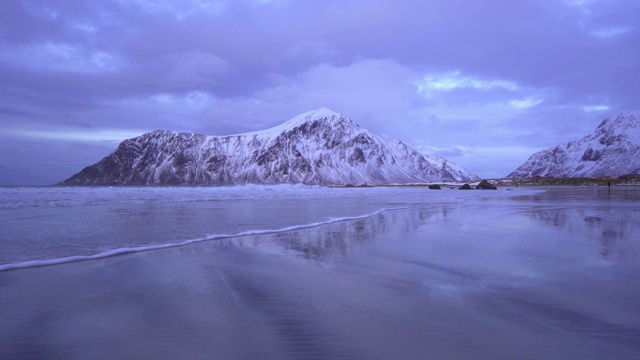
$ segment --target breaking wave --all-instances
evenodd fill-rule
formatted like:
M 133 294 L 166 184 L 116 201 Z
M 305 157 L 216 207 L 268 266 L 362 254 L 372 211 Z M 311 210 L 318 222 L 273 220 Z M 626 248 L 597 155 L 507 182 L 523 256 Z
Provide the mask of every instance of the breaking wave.
M 201 242 L 222 239 L 235 238 L 239 237 L 280 233 L 304 229 L 317 227 L 333 223 L 366 219 L 386 211 L 405 209 L 409 206 L 404 207 L 384 208 L 368 214 L 358 216 L 334 218 L 324 221 L 291 226 L 278 229 L 266 230 L 249 230 L 240 232 L 233 234 L 214 234 L 203 237 L 190 239 L 169 243 L 111 249 L 103 252 L 89 255 L 77 255 L 58 258 L 33 260 L 14 263 L 0 264 L 0 272 L 4 271 L 27 268 L 47 266 L 73 262 L 100 259 L 124 254 L 177 247 Z

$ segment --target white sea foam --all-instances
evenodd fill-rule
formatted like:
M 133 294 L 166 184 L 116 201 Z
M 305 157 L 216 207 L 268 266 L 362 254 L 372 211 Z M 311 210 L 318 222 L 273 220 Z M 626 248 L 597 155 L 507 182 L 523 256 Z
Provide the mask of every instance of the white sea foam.
M 128 253 L 179 246 L 207 240 L 296 230 L 336 222 L 368 217 L 386 209 L 441 203 L 455 203 L 466 198 L 511 196 L 533 192 L 524 190 L 490 192 L 434 191 L 419 187 L 332 188 L 298 185 L 246 185 L 229 187 L 53 187 L 31 188 L 0 188 L 0 215 L 3 225 L 0 229 L 0 243 L 4 244 L 0 257 L 0 271 L 14 269 L 101 258 Z M 253 230 L 271 228 L 276 230 Z
M 58 258 L 33 260 L 14 263 L 0 264 L 0 272 L 4 271 L 27 268 L 47 266 L 80 261 L 92 260 L 115 256 L 124 254 L 178 247 L 200 242 L 221 239 L 235 238 L 245 236 L 252 236 L 279 233 L 294 231 L 304 229 L 317 227 L 338 222 L 351 221 L 365 219 L 387 211 L 409 208 L 406 206 L 404 207 L 384 208 L 368 214 L 357 216 L 333 218 L 323 221 L 285 227 L 280 229 L 254 230 L 241 231 L 235 234 L 215 234 L 202 237 L 169 243 L 111 249 L 103 252 L 89 255 L 77 255 Z

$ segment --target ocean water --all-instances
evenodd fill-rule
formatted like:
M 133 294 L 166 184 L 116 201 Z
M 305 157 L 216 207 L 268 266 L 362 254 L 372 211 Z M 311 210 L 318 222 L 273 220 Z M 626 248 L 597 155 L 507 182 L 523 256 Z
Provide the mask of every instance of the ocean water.
M 0 254 L 0 270 L 72 261 L 89 258 L 98 258 L 122 253 L 140 251 L 247 234 L 261 234 L 320 225 L 337 221 L 367 217 L 384 210 L 404 208 L 427 202 L 462 201 L 473 194 L 462 192 L 447 197 L 437 192 L 416 191 L 410 188 L 333 188 L 289 185 L 263 186 L 248 186 L 232 187 L 78 187 L 0 188 L 0 240 L 3 250 Z
M 430 190 L 415 187 L 333 188 L 295 186 L 250 186 L 217 188 L 0 188 L 0 359 L 176 359 L 580 359 L 637 359 L 640 355 L 640 194 L 635 187 L 607 189 L 596 188 L 518 189 L 491 191 Z

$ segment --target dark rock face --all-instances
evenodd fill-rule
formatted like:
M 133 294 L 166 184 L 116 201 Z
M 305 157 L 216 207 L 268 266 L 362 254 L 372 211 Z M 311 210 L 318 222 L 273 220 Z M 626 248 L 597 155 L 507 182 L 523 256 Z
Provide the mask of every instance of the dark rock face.
M 487 190 L 497 190 L 497 187 L 493 184 L 486 180 L 482 180 L 476 187 L 476 189 Z
M 320 109 L 299 116 L 279 126 L 265 131 L 229 136 L 211 136 L 165 131 L 156 131 L 122 142 L 114 152 L 97 163 L 88 167 L 59 184 L 64 185 L 226 185 L 252 183 L 297 183 L 317 185 L 415 183 L 458 180 L 446 169 L 432 164 L 428 159 L 399 140 L 381 138 L 361 128 L 350 119 L 327 109 Z
M 560 145 L 534 154 L 516 170 L 506 177 L 510 178 L 534 178 L 538 176 L 548 178 L 567 178 L 617 176 L 633 173 L 640 168 L 640 115 L 628 114 L 622 114 L 614 120 L 605 119 L 592 134 L 586 136 L 579 140 Z
M 473 188 L 467 183 L 458 188 L 460 190 L 472 190 Z
M 434 190 L 441 190 L 441 189 L 440 185 L 434 184 L 432 185 L 428 185 L 428 188 Z
M 588 148 L 584 153 L 581 159 L 581 161 L 596 161 L 600 159 L 602 154 L 600 151 L 595 150 L 595 152 L 592 148 Z

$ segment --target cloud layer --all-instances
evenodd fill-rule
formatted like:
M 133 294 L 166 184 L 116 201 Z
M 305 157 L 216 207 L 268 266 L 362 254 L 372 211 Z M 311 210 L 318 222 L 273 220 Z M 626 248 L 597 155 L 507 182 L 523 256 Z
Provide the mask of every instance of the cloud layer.
M 0 1 L 0 184 L 45 184 L 60 181 L 111 152 L 120 140 L 148 131 L 164 129 L 222 135 L 268 128 L 310 109 L 326 106 L 345 114 L 375 133 L 398 138 L 423 151 L 442 155 L 485 178 L 505 176 L 536 151 L 578 138 L 592 130 L 603 118 L 616 116 L 619 112 L 640 110 L 640 33 L 637 26 L 640 3 L 634 0 L 490 0 L 486 1 L 340 0 L 209 0 L 92 0 L 85 1 L 47 0 Z

